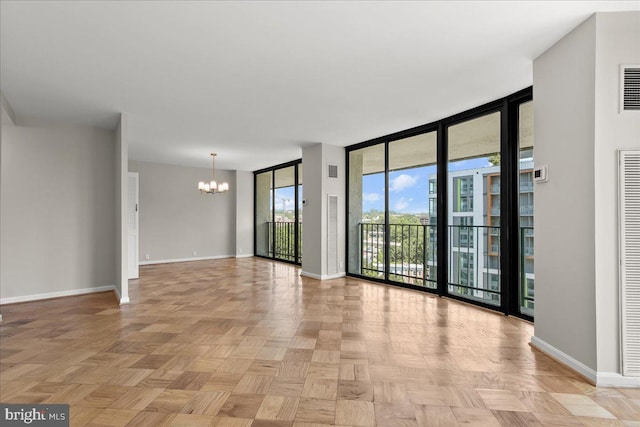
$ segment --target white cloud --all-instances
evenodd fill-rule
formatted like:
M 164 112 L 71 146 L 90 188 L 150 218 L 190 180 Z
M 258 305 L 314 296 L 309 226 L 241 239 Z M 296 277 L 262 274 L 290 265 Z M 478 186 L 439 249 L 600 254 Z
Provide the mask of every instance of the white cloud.
M 406 174 L 402 174 L 390 181 L 390 191 L 399 192 L 416 185 L 418 180 L 416 176 L 411 176 Z
M 402 196 L 401 198 L 397 200 L 394 206 L 395 211 L 400 211 L 404 210 L 409 207 L 410 202 L 414 200 L 412 198 L 406 199 Z
M 381 199 L 381 195 L 377 193 L 363 193 L 362 197 L 363 201 L 372 203 L 380 200 Z

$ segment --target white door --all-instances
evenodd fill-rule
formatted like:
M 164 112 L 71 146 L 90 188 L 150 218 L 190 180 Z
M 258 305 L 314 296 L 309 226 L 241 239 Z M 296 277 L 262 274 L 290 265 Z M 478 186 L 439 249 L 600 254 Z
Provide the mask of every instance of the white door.
M 139 184 L 139 177 L 138 173 L 128 172 L 128 187 L 127 210 L 128 232 L 128 279 L 137 279 L 139 276 L 139 270 L 138 266 L 139 258 L 139 245 L 138 198 L 139 192 L 138 188 Z

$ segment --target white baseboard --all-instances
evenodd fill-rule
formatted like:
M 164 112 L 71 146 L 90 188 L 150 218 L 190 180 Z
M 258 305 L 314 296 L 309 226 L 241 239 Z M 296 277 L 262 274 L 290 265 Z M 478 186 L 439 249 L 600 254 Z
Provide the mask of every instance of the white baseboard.
M 531 336 L 531 346 L 542 352 L 571 369 L 575 371 L 599 387 L 640 387 L 640 377 L 629 377 L 621 375 L 617 373 L 603 372 L 598 372 L 587 366 L 536 336 Z
M 319 280 L 330 280 L 345 277 L 347 273 L 340 273 L 329 275 L 319 275 L 312 273 L 301 271 L 300 274 L 302 276 L 311 278 Z
M 532 336 L 530 343 L 533 347 L 549 356 L 555 360 L 561 363 L 583 376 L 594 384 L 596 384 L 597 380 L 596 371 L 551 345 L 536 336 Z
M 101 286 L 99 287 L 77 289 L 53 292 L 48 293 L 36 294 L 14 297 L 0 298 L 0 305 L 24 302 L 36 301 L 38 300 L 55 298 L 80 295 L 92 293 L 96 293 L 109 291 L 113 291 L 116 287 L 112 286 Z
M 235 258 L 249 258 L 254 256 L 254 254 L 237 254 L 236 253 Z
M 221 256 L 198 257 L 182 258 L 176 259 L 156 260 L 152 260 L 140 261 L 138 265 L 147 265 L 160 264 L 173 263 L 194 261 L 213 260 L 218 259 L 231 258 L 238 257 L 235 255 L 219 255 Z
M 130 299 L 128 297 L 124 298 L 122 298 L 119 291 L 117 287 L 114 287 L 113 289 L 114 295 L 115 293 L 116 298 L 120 305 L 128 304 L 130 303 Z
M 632 377 L 624 376 L 620 374 L 616 373 L 602 372 L 597 372 L 597 386 L 606 387 L 625 387 L 640 388 L 640 377 Z

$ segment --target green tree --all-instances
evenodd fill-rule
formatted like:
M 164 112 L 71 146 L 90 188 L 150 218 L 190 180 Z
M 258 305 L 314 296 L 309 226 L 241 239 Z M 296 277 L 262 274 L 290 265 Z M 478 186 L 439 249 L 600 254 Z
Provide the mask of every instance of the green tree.
M 389 263 L 400 269 L 404 264 L 405 268 L 405 275 L 415 275 L 415 269 L 411 274 L 406 270 L 407 264 L 420 265 L 426 268 L 425 261 L 430 249 L 429 233 L 430 225 L 425 226 L 421 220 L 428 217 L 427 213 L 417 214 L 412 214 L 389 212 Z M 379 244 L 375 245 L 375 256 L 367 262 L 362 263 L 374 268 L 363 273 L 373 277 L 379 277 L 383 273 L 384 251 L 383 239 L 380 239 Z M 383 231 L 384 217 L 383 212 L 371 210 L 364 214 L 362 218 L 368 220 L 369 230 L 379 232 Z M 406 281 L 407 278 L 391 274 L 391 280 Z M 372 236 L 363 236 L 363 240 L 372 239 Z M 422 277 L 416 277 L 416 283 L 420 283 Z

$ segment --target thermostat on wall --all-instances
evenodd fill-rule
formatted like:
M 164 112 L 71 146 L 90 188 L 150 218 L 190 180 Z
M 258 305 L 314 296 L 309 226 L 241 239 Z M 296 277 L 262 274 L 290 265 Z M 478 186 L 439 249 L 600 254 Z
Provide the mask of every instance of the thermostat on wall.
M 533 172 L 533 178 L 534 182 L 539 183 L 547 182 L 548 180 L 548 169 L 547 165 L 544 165 L 540 166 L 534 167 Z

